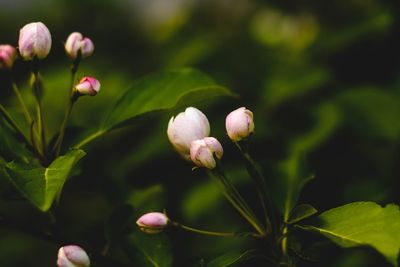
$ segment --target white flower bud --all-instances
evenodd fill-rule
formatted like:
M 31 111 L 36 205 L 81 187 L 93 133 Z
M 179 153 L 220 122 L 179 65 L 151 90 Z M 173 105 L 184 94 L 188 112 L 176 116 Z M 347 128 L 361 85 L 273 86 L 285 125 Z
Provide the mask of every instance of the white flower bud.
M 65 48 L 66 52 L 72 59 L 76 59 L 78 55 L 79 50 L 80 51 L 82 58 L 88 57 L 89 56 L 93 53 L 94 49 L 94 45 L 92 41 L 88 38 L 87 37 L 83 37 L 81 33 L 77 32 L 74 32 L 69 35 L 65 44 Z
M 185 112 L 179 113 L 176 117 L 172 117 L 169 122 L 168 126 L 167 133 L 169 140 L 175 149 L 181 156 L 187 160 L 190 160 L 190 150 L 191 142 L 198 139 L 201 139 L 208 136 L 210 132 L 210 126 L 207 117 L 199 110 L 193 107 L 187 107 Z
M 60 267 L 89 267 L 90 265 L 90 260 L 87 254 L 81 247 L 74 245 L 67 245 L 69 246 L 64 246 L 59 249 L 58 253 L 57 266 Z
M 205 138 L 198 140 L 193 141 L 191 144 L 190 153 L 191 159 L 195 165 L 201 167 L 205 167 L 209 169 L 215 169 L 216 165 L 215 157 L 221 159 L 223 155 L 223 149 L 221 144 L 216 138 L 212 137 L 205 137 Z
M 229 137 L 232 141 L 237 142 L 249 136 L 253 132 L 255 127 L 253 119 L 253 113 L 249 110 L 244 107 L 241 107 L 231 112 L 226 118 L 226 127 L 227 133 Z
M 32 60 L 35 56 L 39 59 L 43 59 L 49 54 L 51 47 L 52 42 L 50 33 L 47 27 L 41 22 L 33 22 L 35 23 L 30 23 L 26 25 L 20 30 L 19 41 L 19 50 L 22 57 L 26 60 Z
M 0 45 L 0 69 L 11 69 L 15 60 L 17 54 L 16 50 L 13 46 L 9 45 Z
M 76 92 L 77 92 L 81 95 L 89 95 L 93 96 L 97 94 L 100 90 L 101 84 L 100 86 L 100 82 L 96 79 L 92 77 L 85 77 L 80 80 L 80 81 L 75 87 Z
M 142 215 L 135 223 L 139 226 L 140 230 L 146 233 L 153 234 L 157 233 L 162 232 L 162 230 L 168 226 L 168 218 L 165 214 L 158 212 L 152 212 Z

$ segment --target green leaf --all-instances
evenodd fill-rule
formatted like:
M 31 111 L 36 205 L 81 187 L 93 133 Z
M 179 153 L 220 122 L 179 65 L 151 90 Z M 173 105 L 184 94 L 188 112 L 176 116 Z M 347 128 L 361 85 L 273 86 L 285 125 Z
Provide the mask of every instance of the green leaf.
M 309 171 L 305 161 L 305 157 L 304 154 L 299 152 L 300 153 L 295 153 L 289 158 L 285 161 L 281 163 L 279 167 L 280 175 L 280 179 L 277 179 L 273 182 L 276 182 L 275 188 L 274 199 L 277 206 L 284 216 L 284 220 L 288 221 L 290 213 L 297 203 L 298 199 L 303 188 L 308 182 L 314 178 L 314 175 Z
M 244 252 L 240 252 L 236 251 L 227 253 L 220 256 L 210 261 L 207 265 L 207 267 L 221 267 L 236 266 L 239 264 L 244 262 L 257 256 L 256 251 L 254 250 L 248 250 Z
M 31 161 L 35 157 L 28 149 L 25 144 L 19 141 L 15 136 L 14 132 L 8 127 L 4 123 L 0 118 L 0 154 L 4 159 L 9 161 L 14 160 L 21 161 L 27 163 Z
M 172 109 L 195 104 L 205 100 L 220 96 L 234 96 L 227 88 L 220 86 L 208 76 L 197 70 L 186 68 L 181 69 L 168 70 L 150 75 L 143 78 L 138 81 L 118 99 L 98 131 L 92 134 L 75 146 L 78 148 L 109 131 L 113 129 L 125 126 L 130 124 L 140 117 L 146 114 L 160 113 Z
M 326 211 L 319 216 L 319 222 L 314 225 L 307 225 L 299 226 L 303 229 L 317 232 L 327 237 L 337 244 L 343 247 L 352 247 L 366 245 L 371 246 L 385 256 L 388 261 L 397 267 L 397 258 L 400 247 L 400 211 L 398 205 L 392 204 L 383 207 L 373 202 L 355 202 Z
M 13 162 L 10 162 L 5 165 L 5 169 L 8 175 L 7 176 L 12 184 L 35 206 L 42 211 L 47 211 L 51 206 L 56 196 L 60 193 L 65 182 L 74 166 L 86 153 L 82 150 L 73 149 L 66 154 L 57 158 L 46 168 L 38 165 Z
M 130 225 L 134 224 L 134 209 L 131 205 L 125 204 L 118 207 L 110 216 L 105 228 L 105 236 L 107 240 L 107 249 L 111 248 L 119 242 L 123 234 L 127 229 Z
M 124 248 L 126 252 L 131 258 L 135 265 L 136 266 L 161 267 L 168 267 L 172 266 L 172 255 L 171 246 L 170 242 L 168 238 L 164 233 L 154 234 L 147 234 L 137 231 L 136 231 L 129 235 L 124 245 Z
M 317 213 L 318 211 L 312 206 L 308 204 L 301 204 L 297 206 L 291 211 L 291 212 L 287 221 L 285 222 L 288 224 L 292 224 L 296 223 L 313 215 Z

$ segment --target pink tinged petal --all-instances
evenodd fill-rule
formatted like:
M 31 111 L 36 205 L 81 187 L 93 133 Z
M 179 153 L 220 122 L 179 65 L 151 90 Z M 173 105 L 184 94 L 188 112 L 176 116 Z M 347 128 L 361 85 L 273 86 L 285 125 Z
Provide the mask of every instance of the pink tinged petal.
M 90 260 L 87 254 L 81 247 L 74 245 L 70 245 L 68 246 L 64 246 L 59 249 L 57 263 L 58 267 L 89 267 L 90 265 Z
M 205 137 L 204 139 L 196 140 L 191 143 L 190 155 L 192 160 L 194 164 L 200 167 L 205 167 L 209 169 L 215 169 L 216 165 L 215 157 L 221 159 L 223 154 L 223 150 L 222 146 L 216 138 L 212 137 Z
M 15 60 L 16 56 L 16 50 L 13 46 L 6 44 L 8 45 L 0 45 L 0 68 L 9 69 L 11 69 Z
M 253 113 L 245 108 L 241 107 L 231 112 L 226 118 L 226 127 L 227 133 L 231 140 L 235 142 L 239 141 L 249 136 L 253 132 L 255 128 L 253 118 Z
M 89 56 L 93 53 L 94 49 L 94 45 L 90 38 L 85 37 L 81 42 L 80 46 L 81 46 L 80 50 L 81 48 L 82 57 L 84 58 Z
M 204 140 L 206 145 L 215 155 L 218 159 L 221 159 L 223 155 L 223 148 L 221 144 L 216 138 L 212 137 L 205 137 Z
M 158 212 L 151 212 L 143 215 L 136 221 L 136 223 L 142 231 L 151 234 L 158 233 L 168 226 L 168 219 L 166 215 L 162 213 Z
M 93 96 L 97 94 L 100 90 L 101 85 L 99 81 L 96 79 L 92 77 L 85 77 L 80 80 L 80 82 L 75 86 L 75 90 L 81 94 L 82 95 L 89 95 Z
M 20 30 L 19 43 L 19 50 L 22 57 L 26 60 L 32 60 L 35 56 L 39 59 L 43 59 L 49 54 L 51 47 L 52 40 L 51 39 L 51 35 L 47 27 L 43 23 L 39 22 L 33 22 L 35 23 L 30 23 L 26 25 Z
M 176 117 L 172 117 L 169 122 L 168 126 L 167 133 L 169 140 L 175 149 L 181 156 L 187 160 L 190 160 L 190 146 L 192 141 L 203 138 L 209 135 L 210 130 L 210 126 L 207 118 L 201 111 L 197 109 L 192 107 L 188 107 L 184 112 L 179 113 Z
M 78 32 L 74 32 L 69 35 L 65 44 L 65 48 L 66 52 L 72 59 L 76 59 L 78 50 L 80 49 L 80 44 L 83 38 L 82 34 Z

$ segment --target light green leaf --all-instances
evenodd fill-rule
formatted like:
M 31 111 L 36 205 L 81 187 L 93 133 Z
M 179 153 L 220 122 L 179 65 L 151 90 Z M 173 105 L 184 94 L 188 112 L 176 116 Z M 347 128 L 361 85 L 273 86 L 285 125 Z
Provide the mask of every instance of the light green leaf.
M 299 226 L 303 229 L 313 231 L 320 233 L 339 245 L 343 247 L 351 247 L 367 245 L 371 246 L 385 256 L 388 261 L 397 267 L 397 258 L 400 247 L 400 211 L 398 205 L 392 204 L 383 207 L 373 202 L 355 202 L 329 210 L 321 214 L 318 218 L 320 219 L 318 223 L 314 225 L 307 225 Z
M 255 250 L 247 250 L 249 251 L 242 252 L 238 252 L 236 251 L 227 253 L 220 256 L 210 261 L 207 265 L 207 267 L 221 267 L 236 266 L 241 263 L 257 256 Z
M 75 146 L 79 148 L 92 140 L 113 129 L 125 126 L 132 123 L 141 116 L 151 114 L 164 112 L 171 109 L 187 106 L 209 99 L 220 96 L 233 96 L 233 94 L 226 88 L 219 85 L 209 77 L 201 72 L 190 68 L 182 68 L 184 69 L 169 70 L 147 76 L 138 81 L 127 91 L 120 97 L 112 108 L 99 130 L 89 136 L 83 141 Z
M 60 193 L 65 182 L 74 166 L 86 153 L 82 150 L 73 149 L 68 152 L 68 153 L 55 159 L 47 168 L 38 165 L 12 162 L 10 162 L 5 165 L 5 169 L 8 175 L 7 176 L 12 184 L 35 206 L 42 211 L 47 211 L 51 206 L 56 196 Z
M 288 224 L 292 224 L 296 223 L 313 215 L 317 213 L 318 211 L 312 206 L 308 204 L 301 204 L 297 206 L 291 211 L 291 212 L 287 221 L 285 222 Z

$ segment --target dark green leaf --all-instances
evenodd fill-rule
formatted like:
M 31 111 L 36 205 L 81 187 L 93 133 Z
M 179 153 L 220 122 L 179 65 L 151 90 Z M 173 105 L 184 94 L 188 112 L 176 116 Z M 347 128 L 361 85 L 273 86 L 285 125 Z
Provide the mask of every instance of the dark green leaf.
M 135 266 L 162 267 L 168 267 L 172 266 L 172 257 L 171 246 L 170 242 L 168 238 L 164 233 L 154 234 L 147 234 L 137 231 L 136 231 L 129 235 L 125 244 L 125 250 L 135 264 Z
M 274 196 L 276 204 L 284 216 L 284 220 L 287 221 L 290 213 L 296 204 L 302 190 L 306 183 L 313 179 L 314 177 L 309 171 L 305 162 L 304 154 L 300 153 L 294 153 L 290 158 L 285 161 L 279 166 L 280 170 L 280 178 L 276 181 L 278 184 L 275 191 Z
M 210 261 L 207 265 L 207 267 L 221 267 L 236 266 L 239 264 L 244 262 L 257 256 L 256 251 L 254 250 L 247 250 L 249 251 L 241 252 L 230 252 L 222 255 Z
M 326 211 L 319 216 L 319 222 L 314 225 L 305 225 L 300 228 L 320 233 L 339 245 L 343 247 L 352 247 L 366 245 L 371 246 L 385 256 L 393 265 L 397 265 L 397 258 L 400 247 L 400 211 L 398 205 L 392 204 L 383 207 L 373 202 L 355 202 Z
M 199 71 L 185 67 L 184 69 L 170 70 L 150 75 L 143 78 L 138 81 L 127 91 L 119 98 L 106 118 L 101 128 L 87 138 L 90 141 L 100 136 L 110 130 L 130 124 L 136 119 L 146 114 L 164 112 L 170 109 L 182 107 L 195 104 L 208 99 L 219 96 L 234 96 L 227 88 L 220 86 L 208 76 Z M 89 141 L 85 140 L 75 146 L 80 147 Z
M 301 204 L 297 206 L 290 212 L 290 214 L 288 220 L 285 222 L 289 224 L 294 224 L 315 214 L 318 212 L 314 207 L 308 204 Z
M 25 144 L 24 144 L 16 138 L 14 132 L 8 127 L 4 124 L 3 120 L 0 120 L 0 154 L 4 159 L 9 161 L 16 160 L 27 163 L 31 161 L 34 156 L 27 148 Z
M 56 196 L 60 193 L 65 182 L 75 164 L 85 155 L 85 151 L 73 149 L 66 154 L 59 157 L 51 163 L 49 167 L 45 168 L 38 165 L 13 162 L 10 162 L 5 165 L 5 169 L 8 175 L 10 182 L 35 206 L 42 211 L 47 211 L 51 206 Z
M 107 239 L 108 243 L 108 249 L 121 239 L 123 233 L 129 226 L 134 224 L 134 208 L 130 205 L 122 205 L 115 210 L 111 215 L 105 229 L 105 235 Z

